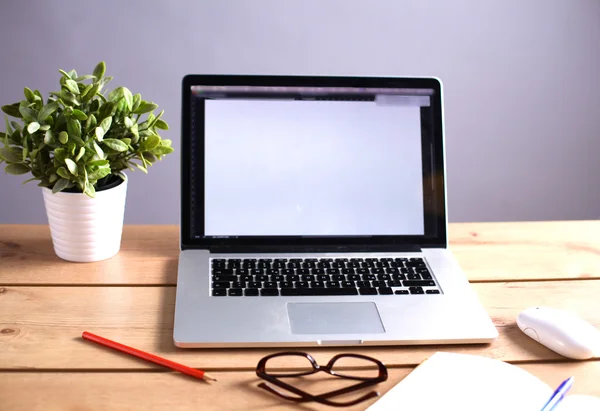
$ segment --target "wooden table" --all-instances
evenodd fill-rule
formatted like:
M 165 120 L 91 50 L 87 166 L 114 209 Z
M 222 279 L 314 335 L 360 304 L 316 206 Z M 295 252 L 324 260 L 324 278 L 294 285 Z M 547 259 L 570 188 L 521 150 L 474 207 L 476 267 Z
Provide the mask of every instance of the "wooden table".
M 172 340 L 178 246 L 178 226 L 126 226 L 120 254 L 107 261 L 86 264 L 65 262 L 54 256 L 48 226 L 0 225 L 0 410 L 214 410 L 279 409 L 326 409 L 317 405 L 293 406 L 256 388 L 258 380 L 254 372 L 257 361 L 273 349 L 229 349 L 185 350 L 174 347 Z M 434 351 L 442 350 L 483 355 L 516 364 L 554 386 L 567 376 L 575 374 L 577 381 L 571 393 L 600 395 L 600 362 L 598 358 L 588 361 L 571 361 L 556 354 L 527 337 L 515 325 L 518 311 L 533 305 L 549 305 L 574 311 L 600 328 L 600 221 L 575 221 L 571 222 L 476 223 L 450 225 L 451 246 L 500 333 L 499 339 L 491 345 L 479 345 L 361 348 L 348 349 L 380 358 L 389 368 L 390 378 L 377 389 L 384 394 Z M 84 330 L 208 371 L 219 380 L 215 383 L 206 383 L 158 367 L 82 340 L 80 336 Z M 324 362 L 340 349 L 333 348 L 309 348 L 309 352 L 320 362 Z M 336 383 L 319 377 L 319 391 L 329 388 Z M 371 401 L 349 409 L 364 409 L 375 401 Z

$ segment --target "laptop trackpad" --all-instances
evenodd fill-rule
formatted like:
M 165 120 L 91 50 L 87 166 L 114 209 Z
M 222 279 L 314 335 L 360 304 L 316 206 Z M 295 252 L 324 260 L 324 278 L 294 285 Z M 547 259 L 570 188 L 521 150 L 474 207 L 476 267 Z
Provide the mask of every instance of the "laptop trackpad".
M 375 303 L 371 302 L 342 302 L 338 303 L 287 303 L 288 316 L 291 327 L 292 334 L 352 334 L 375 333 L 384 333 L 385 331 Z

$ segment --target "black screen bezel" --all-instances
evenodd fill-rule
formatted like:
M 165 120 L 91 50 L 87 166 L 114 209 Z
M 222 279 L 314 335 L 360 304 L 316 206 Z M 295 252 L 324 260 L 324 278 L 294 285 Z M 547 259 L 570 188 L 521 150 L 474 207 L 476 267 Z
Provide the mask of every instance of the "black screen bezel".
M 440 80 L 433 78 L 306 76 L 223 75 L 201 75 L 193 74 L 184 76 L 182 83 L 181 162 L 181 210 L 180 243 L 181 249 L 205 249 L 214 252 L 252 252 L 321 251 L 325 252 L 348 251 L 401 251 L 432 247 L 447 247 L 445 192 L 445 178 L 442 103 L 442 86 Z M 423 178 L 425 230 L 424 235 L 410 235 L 359 237 L 348 236 L 306 237 L 290 237 L 282 236 L 260 237 L 223 238 L 211 237 L 195 238 L 192 229 L 191 201 L 192 127 L 192 89 L 193 85 L 206 86 L 237 86 L 340 87 L 434 89 L 434 93 L 431 97 L 431 113 L 434 121 L 422 123 L 432 124 L 434 129 L 426 135 L 428 139 L 422 138 L 423 160 L 432 166 L 431 173 L 425 174 Z M 204 155 L 197 159 L 197 192 L 202 201 L 197 207 L 198 213 L 204 215 Z M 204 146 L 204 134 L 197 136 L 199 145 Z

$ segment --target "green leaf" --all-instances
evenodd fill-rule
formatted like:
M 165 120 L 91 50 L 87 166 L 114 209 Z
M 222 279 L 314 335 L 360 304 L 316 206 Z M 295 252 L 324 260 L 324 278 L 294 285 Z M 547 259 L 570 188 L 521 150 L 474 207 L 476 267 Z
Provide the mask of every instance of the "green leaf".
M 79 94 L 79 89 L 77 84 L 78 83 L 71 79 L 67 79 L 65 82 L 65 85 L 69 91 L 70 91 L 74 94 Z
M 87 120 L 87 118 L 88 118 L 86 114 L 80 110 L 76 109 L 73 109 L 72 114 L 72 116 L 81 121 Z
M 108 131 L 112 123 L 112 117 L 109 116 L 101 121 L 100 125 L 106 134 Z
M 18 148 L 10 148 L 4 147 L 6 148 L 0 148 L 0 158 L 10 163 L 17 163 L 22 161 L 22 149 Z
M 59 134 L 58 138 L 61 144 L 66 144 L 68 141 L 68 133 L 64 131 L 61 131 Z
M 131 111 L 135 111 L 139 106 L 141 101 L 141 95 L 138 93 L 136 93 L 133 97 L 133 103 Z
M 151 151 L 151 152 L 156 155 L 160 156 L 161 155 L 165 155 L 173 152 L 175 150 L 171 147 L 165 146 L 159 146 L 155 148 Z
M 13 127 L 14 129 L 19 131 L 20 132 L 24 131 L 22 125 L 14 121 L 11 121 L 10 123 Z M 9 129 L 7 126 L 7 130 Z
M 95 96 L 99 89 L 99 86 L 96 84 L 94 84 L 91 88 L 82 94 L 82 98 L 83 102 L 85 102 L 89 101 Z M 92 106 L 92 111 L 96 111 L 95 110 Z
M 159 119 L 155 122 L 154 126 L 157 128 L 165 130 L 168 130 L 169 128 L 168 124 L 164 121 Z
M 76 78 L 74 80 L 78 82 L 84 81 L 90 79 L 94 79 L 95 81 L 96 77 L 93 75 L 84 75 Z
M 34 121 L 35 122 L 31 122 L 27 127 L 27 131 L 31 134 L 32 134 L 39 130 L 40 126 L 40 125 L 38 122 Z
M 133 96 L 131 92 L 128 88 L 124 87 L 123 88 L 123 96 L 125 99 L 127 106 L 128 111 L 131 111 L 133 107 Z
M 98 144 L 94 141 L 93 144 L 94 149 L 101 161 L 108 161 L 103 159 L 105 158 L 104 152 Z
M 67 123 L 67 128 L 69 135 L 76 137 L 81 137 L 81 125 L 79 121 L 75 119 L 71 118 L 70 117 Z
M 136 114 L 143 114 L 149 112 L 150 112 L 158 107 L 158 105 L 153 103 L 149 102 L 142 101 L 139 106 L 134 112 Z
M 42 107 L 38 115 L 38 121 L 42 122 L 46 120 L 52 113 L 58 109 L 58 103 L 54 102 L 51 102 Z
M 40 126 L 40 130 L 43 131 L 48 131 L 50 129 L 50 125 L 46 124 L 47 125 Z
M 63 90 L 60 95 L 60 96 L 64 102 L 70 106 L 79 106 L 80 102 L 75 95 L 67 91 Z
M 66 71 L 65 71 L 61 69 L 59 69 L 59 71 L 62 75 L 63 74 L 64 77 L 69 78 L 70 78 L 69 72 L 68 74 Z
M 60 162 L 64 162 L 64 161 L 68 154 L 66 150 L 63 148 L 56 148 L 54 151 L 54 158 Z
M 80 147 L 80 149 L 75 159 L 75 162 L 78 162 L 85 153 L 85 149 L 84 147 Z
M 29 107 L 21 106 L 20 105 L 19 110 L 22 116 L 22 118 L 29 122 L 32 122 L 37 121 L 37 113 Z
M 107 160 L 95 160 L 88 163 L 86 163 L 90 166 L 101 166 L 108 165 L 110 162 Z
M 27 100 L 31 103 L 33 103 L 35 100 L 35 95 L 32 90 L 27 87 L 25 87 L 24 90 L 24 94 Z
M 78 77 L 77 73 L 74 69 L 70 71 L 69 70 L 68 74 L 71 79 L 74 79 Z
M 160 143 L 160 137 L 156 135 L 150 135 L 144 139 L 140 145 L 140 151 L 144 152 L 145 151 L 150 151 L 157 147 Z
M 78 171 L 77 166 L 75 162 L 69 158 L 65 158 L 65 163 L 70 173 L 76 176 L 78 175 Z
M 23 162 L 25 162 L 29 154 L 29 150 L 27 145 L 25 144 L 23 148 L 22 159 Z
M 100 61 L 102 62 L 98 63 L 93 71 L 93 75 L 98 79 L 101 79 L 104 75 L 106 70 L 106 66 L 104 61 Z
M 89 174 L 88 177 L 91 180 L 98 180 L 105 177 L 111 173 L 111 170 L 109 166 L 104 166 L 106 167 L 101 167 L 94 171 Z
M 52 192 L 55 194 L 64 190 L 69 184 L 69 180 L 65 178 L 61 178 L 55 183 L 52 189 Z
M 64 167 L 59 167 L 56 171 L 56 173 L 60 176 L 64 178 L 69 179 L 70 177 L 67 171 Z
M 103 141 L 103 138 L 105 133 L 102 127 L 101 126 L 97 126 L 95 130 L 95 134 L 98 141 Z
M 10 164 L 5 167 L 5 169 L 6 173 L 16 175 L 20 175 L 25 174 L 31 171 L 29 167 L 23 164 L 19 163 L 13 163 L 15 164 Z
M 44 137 L 44 143 L 48 145 L 52 144 L 54 141 L 54 134 L 52 130 L 47 130 Z
M 138 125 L 137 123 L 133 124 L 133 125 L 130 130 L 134 137 L 132 140 L 135 145 L 139 140 L 140 135 L 139 134 L 138 129 Z
M 86 124 L 86 130 L 88 130 L 88 132 L 94 128 L 96 126 L 97 122 L 96 117 L 92 114 L 90 114 L 87 119 Z
M 51 174 L 49 177 L 49 182 L 52 183 L 53 183 L 58 180 L 59 176 L 56 174 Z
M 85 183 L 84 194 L 85 194 L 89 197 L 94 198 L 96 193 L 94 185 L 89 183 L 87 180 Z
M 124 123 L 125 125 L 128 129 L 132 127 L 134 123 L 132 119 L 129 117 L 125 117 L 124 119 Z
M 118 152 L 122 152 L 127 151 L 128 148 L 126 144 L 119 140 L 115 139 L 106 139 L 102 142 L 110 148 Z
M 18 118 L 22 118 L 22 116 L 19 110 L 19 103 L 14 103 L 14 104 L 2 106 L 2 111 L 8 115 Z

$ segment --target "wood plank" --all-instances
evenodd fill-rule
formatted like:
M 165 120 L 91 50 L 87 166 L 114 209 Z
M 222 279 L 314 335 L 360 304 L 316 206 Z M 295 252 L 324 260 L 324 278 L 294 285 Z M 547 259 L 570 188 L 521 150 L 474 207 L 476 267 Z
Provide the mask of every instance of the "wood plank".
M 92 373 L 78 372 L 68 373 L 0 372 L 0 404 L 3 409 L 18 411 L 108 410 L 119 411 L 143 409 L 147 411 L 162 411 L 167 409 L 175 411 L 194 410 L 263 410 L 272 407 L 284 410 L 324 410 L 332 407 L 311 403 L 300 407 L 275 397 L 257 387 L 260 381 L 253 372 L 215 372 L 217 382 L 209 384 L 173 373 L 124 373 L 114 372 Z M 553 387 L 568 376 L 575 376 L 575 383 L 569 394 L 600 395 L 600 361 L 588 362 L 574 362 L 554 364 L 525 364 L 519 366 Z M 310 392 L 323 392 L 338 388 L 348 383 L 319 375 L 304 378 L 305 382 L 297 384 Z M 389 369 L 389 379 L 375 387 L 382 396 L 410 373 L 412 368 Z M 377 401 L 373 399 L 346 409 L 350 411 L 363 409 Z
M 471 282 L 551 279 L 600 278 L 600 221 L 556 221 L 552 222 L 483 223 L 455 223 L 449 225 L 450 246 Z M 124 229 L 121 253 L 109 260 L 95 263 L 72 263 L 61 260 L 53 252 L 49 229 L 47 225 L 0 225 L 0 280 L 5 284 L 41 285 L 62 284 L 119 284 L 123 285 L 146 284 L 175 284 L 178 252 L 178 226 L 146 226 L 128 225 Z
M 449 229 L 450 247 L 471 282 L 508 280 L 528 280 L 600 278 L 600 221 L 587 221 L 520 222 L 498 223 L 472 223 L 450 224 Z
M 172 330 L 175 296 L 175 287 L 23 287 L 11 286 L 0 290 L 0 369 L 146 369 L 154 367 L 141 361 L 92 344 L 80 338 L 82 331 L 86 330 L 191 366 L 212 370 L 219 369 L 253 370 L 260 358 L 277 350 L 271 349 L 208 349 L 190 350 L 175 348 L 172 342 Z M 598 310 L 599 280 L 580 281 L 495 283 L 480 283 L 473 286 L 501 334 L 498 340 L 490 345 L 461 345 L 447 348 L 457 352 L 474 353 L 512 362 L 561 359 L 561 357 L 524 335 L 515 324 L 516 314 L 526 307 L 537 305 L 549 305 L 574 311 L 600 328 L 600 310 Z M 441 347 L 416 346 L 412 347 L 369 347 L 351 348 L 346 351 L 358 351 L 378 358 L 391 366 L 416 365 Z M 340 349 L 335 348 L 308 348 L 318 361 L 323 361 Z
M 175 284 L 177 275 L 178 241 L 178 226 L 153 226 L 135 225 L 125 226 L 122 238 L 121 251 L 114 257 L 108 260 L 91 263 L 74 263 L 63 260 L 56 256 L 53 250 L 49 227 L 45 225 L 0 225 L 0 282 L 4 284 L 37 284 L 41 285 L 64 284 L 125 284 L 129 285 L 140 284 L 150 285 Z

